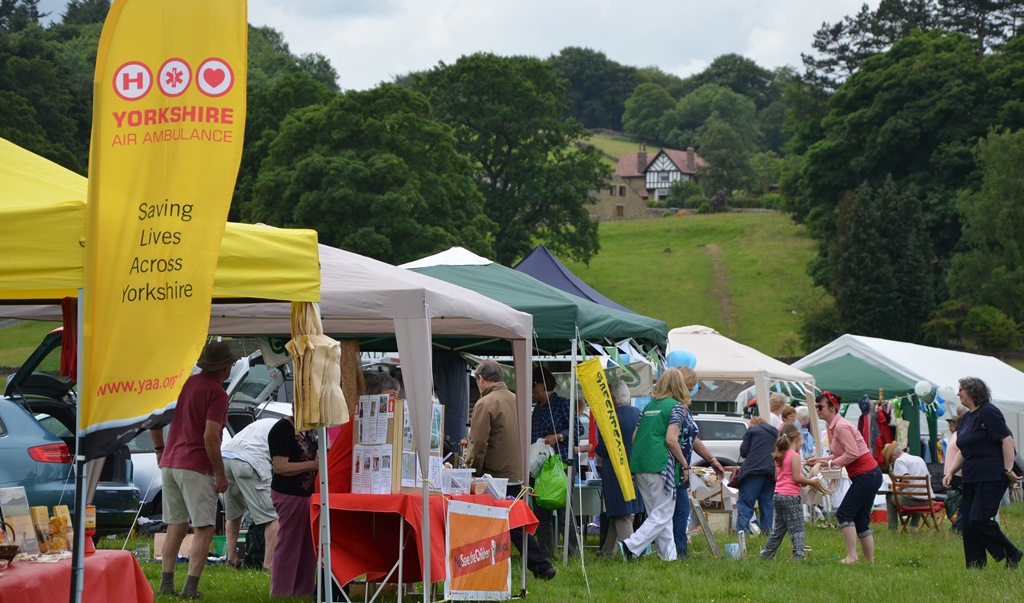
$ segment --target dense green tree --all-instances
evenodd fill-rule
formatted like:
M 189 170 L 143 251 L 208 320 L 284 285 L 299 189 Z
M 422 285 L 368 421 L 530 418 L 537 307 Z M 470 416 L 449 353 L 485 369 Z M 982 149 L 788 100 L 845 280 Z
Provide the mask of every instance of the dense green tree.
M 38 8 L 39 0 L 0 0 L 0 32 L 18 32 L 26 30 L 30 27 L 39 25 L 41 18 L 45 17 L 48 13 L 40 13 Z
M 556 74 L 569 82 L 569 99 L 572 104 L 569 114 L 587 128 L 601 128 L 621 130 L 625 102 L 640 81 L 635 68 L 624 66 L 607 58 L 604 53 L 587 48 L 567 47 L 547 60 Z
M 98 23 L 103 23 L 109 11 L 111 4 L 110 0 L 69 0 L 65 11 L 62 16 L 62 24 L 84 25 Z
M 470 161 L 456 149 L 456 139 L 450 127 L 433 119 L 425 96 L 390 84 L 371 90 L 337 95 L 328 104 L 306 107 L 291 114 L 282 125 L 261 168 L 251 203 L 244 210 L 245 221 L 263 221 L 280 226 L 316 228 L 321 242 L 392 263 L 402 263 L 460 244 L 478 253 L 490 254 L 489 234 L 495 226 L 483 215 L 483 199 L 470 177 Z
M 422 77 L 416 86 L 427 94 L 437 117 L 454 128 L 460 150 L 473 160 L 475 180 L 486 201 L 485 211 L 495 225 L 495 250 L 498 262 L 509 265 L 541 242 L 558 255 L 585 262 L 598 251 L 597 222 L 590 218 L 587 207 L 594 202 L 591 192 L 604 187 L 611 171 L 594 147 L 584 143 L 588 135 L 577 121 L 563 118 L 568 108 L 566 83 L 543 61 L 526 57 L 499 57 L 492 54 L 480 53 L 463 57 L 451 65 L 441 64 Z
M 717 56 L 707 68 L 685 80 L 687 94 L 707 84 L 717 84 L 753 101 L 758 110 L 763 109 L 780 96 L 781 91 L 776 88 L 772 71 L 760 66 L 753 60 L 734 53 Z
M 994 132 L 978 143 L 976 154 L 984 176 L 977 190 L 966 189 L 959 195 L 958 208 L 963 226 L 961 244 L 963 251 L 954 256 L 948 278 L 948 286 L 953 296 L 998 308 L 1019 322 L 1024 320 L 1024 205 L 1021 201 L 1024 197 L 1024 131 Z
M 684 79 L 672 74 L 667 73 L 655 66 L 646 66 L 638 69 L 637 73 L 640 83 L 649 83 L 656 84 L 668 91 L 672 98 L 677 100 L 682 97 L 687 89 Z
M 938 0 L 938 22 L 946 29 L 967 34 L 976 39 L 978 49 L 982 51 L 999 46 L 1018 33 L 1022 23 L 1016 20 L 1020 17 L 1020 11 L 1024 3 L 1013 0 Z
M 674 148 L 685 148 L 697 139 L 700 129 L 713 118 L 727 124 L 740 138 L 747 153 L 758 151 L 761 134 L 757 124 L 756 109 L 753 101 L 735 92 L 716 84 L 706 84 L 680 99 L 674 108 L 664 114 L 661 121 L 659 139 Z
M 837 235 L 831 246 L 829 257 L 832 268 L 832 291 L 836 300 L 840 327 L 846 332 L 906 341 L 913 340 L 932 308 L 932 288 L 933 278 L 929 265 L 930 252 L 920 201 L 910 192 L 901 190 L 890 176 L 878 188 L 863 183 L 854 195 L 847 195 L 841 208 Z
M 88 154 L 88 137 L 80 136 L 80 124 L 76 122 L 76 115 L 80 115 L 80 98 L 71 84 L 78 75 L 70 71 L 62 59 L 58 45 L 46 39 L 46 33 L 39 27 L 32 27 L 19 32 L 0 35 L 0 92 L 7 92 L 4 102 L 5 110 L 0 122 L 7 124 L 5 130 L 14 142 L 25 142 L 27 148 L 79 173 L 85 174 Z M 46 144 L 38 147 L 37 134 L 39 130 L 45 133 Z M 14 132 L 21 127 L 27 132 L 23 137 Z
M 719 190 L 733 191 L 747 188 L 754 176 L 750 161 L 750 155 L 741 136 L 727 123 L 716 116 L 712 116 L 698 131 L 696 143 L 701 155 L 709 164 L 709 168 L 700 170 L 700 183 L 706 194 L 710 195 Z
M 663 115 L 675 106 L 675 102 L 667 90 L 658 84 L 650 83 L 643 83 L 636 87 L 631 96 L 625 101 L 625 110 L 622 117 L 623 127 L 626 132 L 647 140 L 660 142 L 660 123 Z
M 250 86 L 245 127 L 245 142 L 229 218 L 238 221 L 246 212 L 245 206 L 252 200 L 254 187 L 264 160 L 269 153 L 271 144 L 277 136 L 281 125 L 285 118 L 295 110 L 314 105 L 327 104 L 337 94 L 305 71 L 284 73 L 258 87 Z
M 895 45 L 890 51 L 871 58 L 829 99 L 830 114 L 822 121 L 823 138 L 809 148 L 804 157 L 800 185 L 793 206 L 796 219 L 808 221 L 813 235 L 824 242 L 834 235 L 836 205 L 845 193 L 866 180 L 877 186 L 883 176 L 890 173 L 895 180 L 918 191 L 926 210 L 926 221 L 931 239 L 941 257 L 949 257 L 959 237 L 952 191 L 960 189 L 976 167 L 970 149 L 993 121 L 1002 100 L 989 84 L 985 56 L 974 52 L 974 41 L 964 35 L 933 32 L 926 34 L 916 33 Z

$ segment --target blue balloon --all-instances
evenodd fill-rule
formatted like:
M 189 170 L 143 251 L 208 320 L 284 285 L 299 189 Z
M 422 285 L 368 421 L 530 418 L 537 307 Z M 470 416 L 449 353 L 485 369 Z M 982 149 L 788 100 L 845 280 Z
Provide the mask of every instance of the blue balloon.
M 695 396 L 699 389 L 699 384 L 695 385 L 693 389 L 691 390 L 690 395 L 691 398 Z
M 668 368 L 676 368 L 684 366 L 693 369 L 696 364 L 696 358 L 694 354 L 686 350 L 679 349 L 681 350 L 675 350 L 669 353 L 667 359 Z

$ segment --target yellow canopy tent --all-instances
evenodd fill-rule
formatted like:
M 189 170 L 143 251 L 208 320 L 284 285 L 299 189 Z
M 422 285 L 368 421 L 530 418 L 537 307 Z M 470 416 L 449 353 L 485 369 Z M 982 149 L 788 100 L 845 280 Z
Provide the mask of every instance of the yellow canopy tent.
M 0 137 L 0 224 L 4 225 L 0 243 L 0 300 L 20 300 L 24 303 L 45 303 L 76 296 L 83 282 L 84 248 L 87 179 Z M 316 302 L 320 297 L 320 274 L 316 231 L 301 229 L 283 229 L 262 225 L 227 223 L 214 281 L 214 299 L 260 299 Z M 59 307 L 55 319 L 59 320 Z

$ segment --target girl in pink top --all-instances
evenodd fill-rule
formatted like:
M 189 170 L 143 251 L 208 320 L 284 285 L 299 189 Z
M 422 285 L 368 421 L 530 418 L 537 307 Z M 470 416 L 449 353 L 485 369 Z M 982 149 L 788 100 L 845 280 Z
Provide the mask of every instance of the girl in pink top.
M 775 516 L 773 529 L 765 547 L 760 554 L 761 559 L 772 560 L 786 533 L 788 532 L 793 546 L 793 557 L 797 560 L 803 560 L 805 535 L 803 513 L 799 494 L 802 486 L 818 484 L 818 479 L 804 477 L 801 470 L 802 462 L 800 452 L 803 442 L 799 427 L 792 423 L 783 424 L 772 455 L 776 465 L 776 482 L 774 498 Z

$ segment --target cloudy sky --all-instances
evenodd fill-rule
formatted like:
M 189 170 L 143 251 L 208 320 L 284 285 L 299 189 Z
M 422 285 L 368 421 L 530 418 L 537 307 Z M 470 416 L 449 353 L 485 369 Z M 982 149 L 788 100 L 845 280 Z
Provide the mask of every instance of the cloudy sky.
M 425 0 L 249 0 L 249 22 L 255 25 L 268 25 L 282 32 L 294 54 L 318 52 L 328 57 L 338 73 L 342 89 L 366 89 L 412 71 L 428 69 L 442 61 L 450 64 L 463 55 L 481 51 L 504 55 L 526 55 L 545 58 L 571 45 L 603 51 L 610 59 L 629 66 L 658 66 L 664 71 L 684 76 L 699 72 L 717 56 L 728 53 L 741 54 L 768 68 L 785 65 L 800 66 L 800 53 L 809 51 L 813 33 L 826 21 L 831 23 L 858 11 L 864 0 L 720 0 L 716 2 L 685 0 Z M 41 8 L 56 15 L 62 12 L 67 0 L 41 0 Z M 866 1 L 874 9 L 879 0 Z

